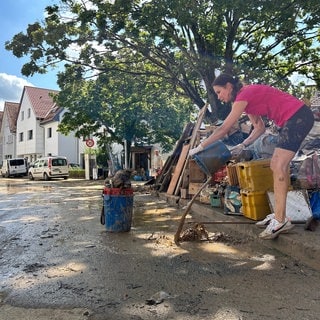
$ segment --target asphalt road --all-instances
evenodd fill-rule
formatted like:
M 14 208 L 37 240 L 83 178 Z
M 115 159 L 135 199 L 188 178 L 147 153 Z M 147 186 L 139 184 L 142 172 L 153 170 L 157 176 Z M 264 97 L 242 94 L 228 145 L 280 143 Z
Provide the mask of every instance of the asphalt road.
M 103 181 L 66 180 L 46 181 L 30 181 L 26 179 L 0 179 L 0 320 L 33 319 L 42 320 L 119 319 L 145 320 L 150 319 L 199 320 L 268 319 L 315 320 L 320 319 L 320 278 L 318 272 L 278 252 L 260 245 L 252 239 L 223 233 L 215 226 L 208 226 L 209 241 L 187 241 L 178 246 L 174 244 L 173 239 L 183 209 L 172 207 L 145 188 L 135 186 L 132 228 L 130 232 L 116 233 L 108 231 L 100 222 Z

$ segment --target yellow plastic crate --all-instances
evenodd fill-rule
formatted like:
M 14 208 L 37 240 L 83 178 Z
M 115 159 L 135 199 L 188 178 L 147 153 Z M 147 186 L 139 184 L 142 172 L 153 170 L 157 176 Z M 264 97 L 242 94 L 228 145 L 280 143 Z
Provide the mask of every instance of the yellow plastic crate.
M 259 160 L 256 160 L 238 163 L 236 167 L 239 184 L 240 188 L 253 191 L 262 191 L 273 190 L 273 174 L 270 168 L 270 159 L 263 159 Z
M 241 190 L 240 192 L 242 205 L 241 210 L 244 216 L 250 219 L 255 220 L 262 220 L 271 212 L 268 200 L 267 193 L 268 192 L 262 191 Z

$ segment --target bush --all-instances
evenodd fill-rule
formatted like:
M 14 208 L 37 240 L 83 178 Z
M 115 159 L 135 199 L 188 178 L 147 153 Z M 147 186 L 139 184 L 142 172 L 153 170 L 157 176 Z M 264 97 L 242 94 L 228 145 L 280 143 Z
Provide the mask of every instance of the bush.
M 69 178 L 84 179 L 85 179 L 85 171 L 84 169 L 80 169 L 76 168 L 77 169 L 70 169 L 69 172 Z

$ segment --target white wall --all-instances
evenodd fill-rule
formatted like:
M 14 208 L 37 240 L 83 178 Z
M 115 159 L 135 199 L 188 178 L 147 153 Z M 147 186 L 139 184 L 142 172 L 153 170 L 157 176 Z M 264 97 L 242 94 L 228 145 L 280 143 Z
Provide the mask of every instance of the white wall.
M 39 124 L 39 120 L 36 120 L 36 116 L 34 114 L 29 100 L 27 95 L 24 95 L 21 104 L 20 110 L 17 121 L 17 126 L 16 141 L 17 145 L 16 148 L 16 152 L 17 156 L 28 156 L 35 155 L 40 156 L 40 155 L 44 156 L 44 130 Z M 29 140 L 28 137 L 28 130 L 32 130 L 33 134 L 33 138 Z M 23 132 L 23 141 L 19 141 L 21 132 Z M 30 117 L 28 117 L 28 109 L 30 109 Z M 22 120 L 22 113 L 24 113 L 24 116 Z
M 59 123 L 56 121 L 47 123 L 43 126 L 44 130 L 45 152 L 45 156 L 48 156 L 49 154 L 63 156 L 67 157 L 68 161 L 74 163 L 79 163 L 79 139 L 75 138 L 71 132 L 68 136 L 63 135 L 57 131 Z M 48 134 L 50 130 L 48 129 L 51 128 L 51 138 Z
M 68 137 L 64 136 L 60 134 L 59 137 L 59 149 L 58 151 L 60 155 L 63 154 L 68 158 L 69 162 L 75 163 L 79 163 L 79 139 L 76 138 L 70 134 Z
M 16 136 L 10 132 L 10 130 L 7 112 L 4 112 L 2 124 L 1 129 L 1 144 L 2 150 L 1 163 L 6 157 L 9 158 L 15 158 L 16 156 L 16 147 L 15 149 L 16 143 Z

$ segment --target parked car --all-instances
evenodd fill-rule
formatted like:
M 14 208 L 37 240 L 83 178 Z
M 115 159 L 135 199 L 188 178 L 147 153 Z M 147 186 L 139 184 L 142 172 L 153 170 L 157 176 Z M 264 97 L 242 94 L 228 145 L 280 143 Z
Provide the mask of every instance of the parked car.
M 2 177 L 6 177 L 23 176 L 27 175 L 28 169 L 27 163 L 27 159 L 23 158 L 16 158 L 12 159 L 7 159 L 3 161 L 3 164 L 1 169 L 1 173 Z
M 72 169 L 81 169 L 80 165 L 75 163 L 69 163 L 69 168 Z
M 28 175 L 30 180 L 39 179 L 49 180 L 53 178 L 61 178 L 68 179 L 69 175 L 69 167 L 68 162 L 66 157 L 54 156 L 40 158 L 33 163 L 29 168 Z

